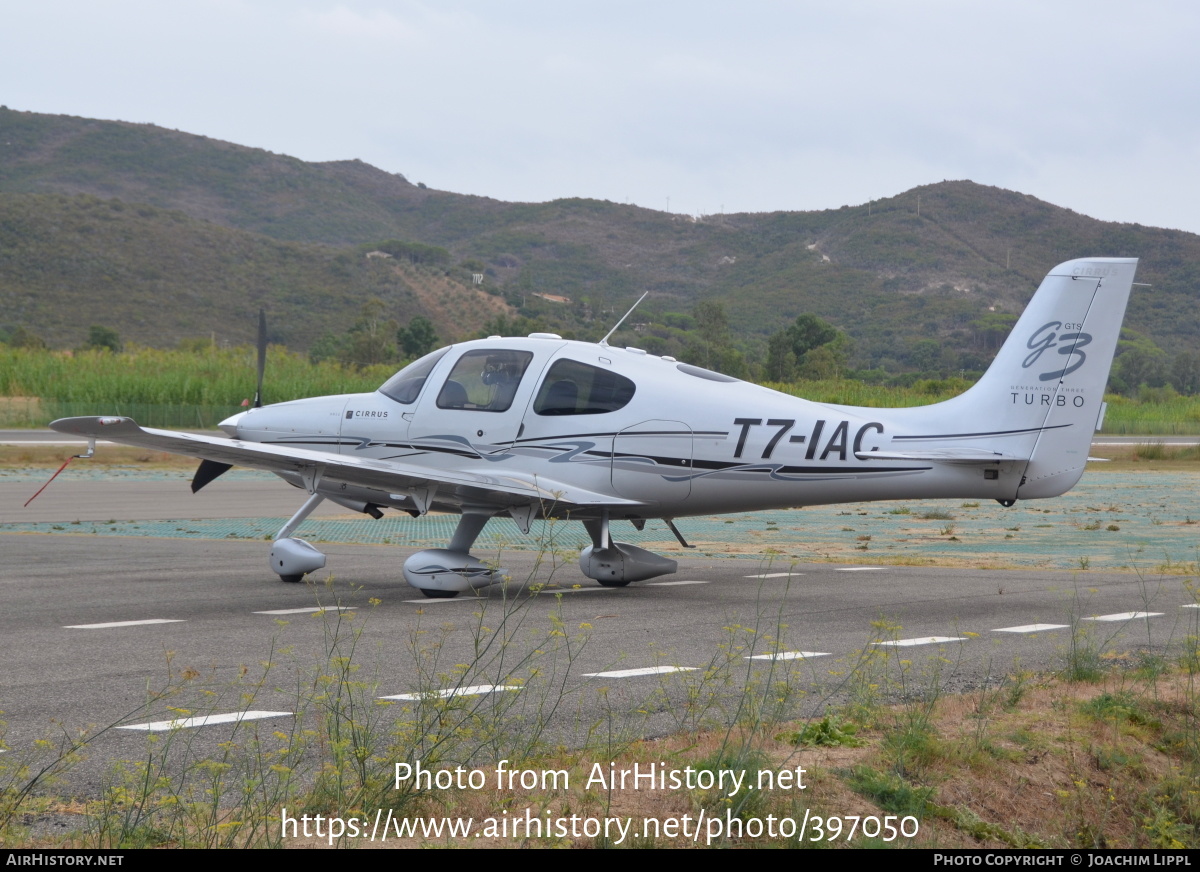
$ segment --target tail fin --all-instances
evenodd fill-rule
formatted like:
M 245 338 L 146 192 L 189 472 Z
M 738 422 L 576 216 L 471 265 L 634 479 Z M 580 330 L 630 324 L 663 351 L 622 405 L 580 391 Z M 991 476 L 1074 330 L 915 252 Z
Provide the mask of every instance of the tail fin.
M 1138 260 L 1130 258 L 1089 258 L 1065 262 L 1050 270 L 987 372 L 969 391 L 941 406 L 960 422 L 993 421 L 1008 444 L 1023 443 L 1019 455 L 1029 458 L 1017 495 L 1021 499 L 1056 496 L 1069 490 L 1081 477 L 1103 405 L 1103 398 Z

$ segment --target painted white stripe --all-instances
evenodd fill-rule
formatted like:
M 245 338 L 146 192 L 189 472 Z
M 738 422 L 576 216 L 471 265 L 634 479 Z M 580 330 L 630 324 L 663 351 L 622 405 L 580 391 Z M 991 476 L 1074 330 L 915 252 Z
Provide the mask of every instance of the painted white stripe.
M 566 588 L 548 587 L 543 588 L 535 592 L 547 594 L 559 594 L 589 592 L 607 592 L 616 590 L 618 588 L 599 586 L 594 587 L 590 586 L 583 586 L 579 587 Z
M 933 636 L 927 637 L 879 642 L 871 643 L 880 647 L 908 647 L 924 645 L 967 641 L 966 637 L 946 637 Z
M 179 622 L 185 622 L 187 619 L 147 619 L 141 620 L 124 621 L 81 625 L 70 625 L 63 627 L 69 629 L 102 629 L 144 625 L 161 624 Z
M 674 586 L 695 585 L 711 583 L 709 581 L 697 580 L 683 580 L 681 581 L 674 581 L 650 583 L 644 586 Z
M 432 598 L 408 599 L 402 601 L 405 602 L 426 605 L 432 605 L 476 601 L 486 599 L 486 597 L 477 597 Z
M 1024 633 L 1034 633 L 1052 630 L 1067 628 L 1069 625 L 1045 624 L 1038 623 L 1034 624 L 994 629 L 993 632 Z
M 1162 616 L 1163 613 L 1140 612 L 1134 612 L 1118 613 L 1085 618 L 1084 620 L 1100 622 L 1119 622 L 1132 620 L 1142 618 L 1148 618 L 1158 616 Z
M 1194 603 L 1185 604 L 1180 607 L 1187 608 L 1200 608 L 1200 604 Z
M 384 696 L 379 699 L 406 701 L 416 701 L 424 699 L 446 699 L 459 696 L 468 696 L 489 694 L 494 692 L 511 691 L 519 691 L 521 686 L 483 685 L 425 691 L 427 692 L 409 693 Z
M 873 566 L 867 566 L 865 567 L 844 567 L 836 568 L 835 571 L 853 572 L 862 571 L 881 571 L 885 567 Z
M 346 607 L 342 606 L 334 607 L 315 607 L 311 607 L 288 609 L 260 611 L 253 612 L 253 614 L 274 615 L 300 614 L 305 613 L 315 614 L 327 612 L 343 612 L 357 609 L 354 607 Z
M 781 652 L 773 654 L 750 655 L 747 659 L 758 660 L 763 660 L 786 661 L 819 657 L 830 655 L 826 652 L 791 651 L 793 652 Z
M 745 578 L 764 579 L 776 578 L 802 575 L 802 573 L 794 572 L 777 572 L 775 573 L 764 573 L 744 576 Z
M 32 447 L 37 446 L 76 446 L 82 448 L 86 447 L 86 442 L 76 441 L 30 440 L 13 439 L 9 440 L 0 441 L 0 445 Z M 100 446 L 115 445 L 111 441 L 97 440 L 96 445 Z
M 219 724 L 241 722 L 241 721 L 293 716 L 292 712 L 254 711 L 256 710 L 212 715 L 132 725 L 122 725 L 120 729 L 136 730 L 152 732 L 157 732 Z
M 585 677 L 612 678 L 618 678 L 637 677 L 673 673 L 687 671 L 695 671 L 699 668 L 693 667 L 665 666 L 656 666 L 621 670 L 617 670 L 593 673 L 584 673 Z

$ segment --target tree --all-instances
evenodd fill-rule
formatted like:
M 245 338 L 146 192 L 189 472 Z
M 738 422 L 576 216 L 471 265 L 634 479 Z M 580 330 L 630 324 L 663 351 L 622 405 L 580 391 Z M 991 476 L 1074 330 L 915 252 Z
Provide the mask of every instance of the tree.
M 998 312 L 986 312 L 978 318 L 971 321 L 969 325 L 974 333 L 976 344 L 987 350 L 995 350 L 999 349 L 1012 330 L 1017 320 L 1017 316 L 1008 313 Z
M 342 360 L 347 356 L 349 343 L 347 335 L 337 336 L 331 333 L 327 332 L 310 346 L 309 353 L 309 360 L 315 364 L 327 360 Z
M 771 337 L 768 342 L 767 378 L 784 381 L 797 377 L 820 379 L 840 378 L 849 359 L 850 339 L 844 332 L 814 314 L 806 313 L 797 317 L 794 323 Z
M 939 370 L 942 359 L 943 344 L 936 339 L 921 339 L 912 343 L 907 354 L 910 365 L 917 371 L 923 373 L 930 373 Z
M 768 351 L 765 378 L 770 381 L 789 382 L 795 379 L 797 365 L 791 337 L 786 330 L 773 334 L 768 341 Z
M 412 264 L 449 265 L 452 259 L 451 253 L 446 248 L 415 242 L 409 242 L 392 239 L 360 247 L 362 249 L 383 251 L 397 258 L 408 259 Z
M 7 339 L 7 344 L 15 348 L 42 349 L 46 348 L 47 344 L 42 338 L 23 326 L 18 326 L 9 335 Z
M 407 327 L 401 327 L 397 332 L 397 341 L 407 358 L 416 359 L 434 350 L 438 343 L 438 336 L 432 322 L 423 316 L 417 316 L 410 321 Z
M 387 306 L 378 298 L 373 298 L 362 306 L 359 319 L 348 333 L 348 342 L 343 351 L 342 359 L 344 363 L 363 367 L 394 360 L 397 350 L 390 340 L 397 332 L 398 326 L 394 320 L 383 318 Z
M 693 309 L 693 315 L 702 345 L 701 351 L 705 367 L 712 368 L 719 365 L 730 345 L 730 337 L 728 321 L 723 305 L 715 301 L 700 301 Z
M 834 341 L 842 331 L 812 313 L 806 313 L 797 317 L 794 323 L 786 330 L 792 342 L 792 348 L 798 363 L 802 363 L 805 356 L 810 351 Z
M 1193 352 L 1182 352 L 1175 357 L 1171 367 L 1170 382 L 1179 393 L 1187 395 L 1194 395 L 1200 392 L 1200 354 Z
M 121 351 L 123 346 L 118 333 L 113 329 L 93 324 L 89 329 L 88 338 L 85 347 L 89 349 L 105 349 L 117 353 Z
M 1127 338 L 1122 338 L 1119 343 L 1120 352 L 1114 364 L 1110 379 L 1114 390 L 1119 393 L 1127 395 L 1135 394 L 1141 386 L 1161 387 L 1166 383 L 1168 375 L 1167 355 L 1149 338 L 1130 330 L 1122 331 Z
M 844 349 L 846 343 L 835 340 L 821 345 L 806 354 L 803 362 L 798 370 L 798 375 L 803 378 L 815 380 L 830 380 L 840 378 L 844 372 L 848 355 Z

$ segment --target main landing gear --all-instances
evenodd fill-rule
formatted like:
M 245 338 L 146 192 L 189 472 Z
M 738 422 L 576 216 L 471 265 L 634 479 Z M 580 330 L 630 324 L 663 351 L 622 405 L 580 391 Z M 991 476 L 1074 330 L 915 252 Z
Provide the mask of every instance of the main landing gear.
M 293 583 L 301 581 L 305 574 L 321 569 L 325 566 L 326 556 L 305 540 L 290 536 L 295 530 L 324 499 L 321 494 L 313 493 L 309 498 L 276 535 L 269 556 L 269 567 L 280 577 L 281 581 Z
M 470 554 L 470 549 L 494 513 L 490 510 L 464 510 L 447 548 L 418 550 L 402 564 L 405 581 L 429 598 L 453 598 L 460 593 L 502 582 L 509 575 L 506 570 L 489 565 Z M 630 583 L 677 572 L 677 562 L 631 544 L 612 541 L 609 530 L 609 518 L 607 512 L 599 519 L 582 521 L 593 543 L 581 552 L 579 566 L 584 575 L 607 587 L 623 587 Z M 305 540 L 293 537 L 292 533 L 325 498 L 315 492 L 278 533 L 272 545 L 269 561 L 270 568 L 285 582 L 299 582 L 304 575 L 325 567 L 326 556 Z M 531 514 L 513 515 L 526 531 Z M 668 525 L 684 547 L 690 547 L 668 519 Z
M 609 519 L 607 511 L 600 520 L 588 520 L 583 523 L 593 542 L 582 551 L 579 561 L 580 570 L 588 577 L 607 587 L 623 587 L 630 583 L 676 572 L 678 567 L 677 562 L 631 544 L 612 541 L 609 532 Z
M 427 549 L 414 553 L 403 564 L 403 574 L 406 581 L 430 598 L 452 598 L 463 592 L 502 582 L 508 574 L 506 570 L 487 565 L 468 552 L 493 514 L 465 510 L 446 549 Z

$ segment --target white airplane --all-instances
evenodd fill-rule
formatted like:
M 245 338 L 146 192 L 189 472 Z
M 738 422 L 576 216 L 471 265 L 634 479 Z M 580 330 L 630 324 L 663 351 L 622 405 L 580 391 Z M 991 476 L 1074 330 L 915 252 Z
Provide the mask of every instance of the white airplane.
M 203 459 L 191 486 L 195 492 L 232 465 L 269 470 L 310 496 L 278 533 L 270 551 L 270 568 L 287 582 L 324 567 L 325 555 L 293 532 L 323 499 L 378 518 L 385 506 L 419 516 L 433 510 L 462 515 L 447 547 L 418 551 L 402 567 L 406 581 L 430 597 L 447 597 L 504 580 L 505 571 L 469 554 L 489 518 L 508 514 L 526 534 L 535 519 L 579 520 L 592 538 L 578 561 L 583 574 L 608 587 L 675 572 L 677 562 L 612 538 L 611 522 L 662 519 L 686 548 L 673 520 L 689 516 L 874 500 L 941 498 L 995 499 L 1003 504 L 1061 495 L 1077 483 L 1086 465 L 1092 434 L 1103 422 L 1103 396 L 1137 263 L 1136 259 L 1090 258 L 1061 263 L 1048 274 L 985 375 L 964 394 L 941 403 L 915 408 L 863 408 L 810 402 L 643 350 L 567 340 L 545 332 L 518 339 L 494 337 L 451 345 L 411 363 L 373 393 L 321 397 L 249 409 L 220 423 L 229 438 L 146 429 L 125 417 L 78 417 L 53 421 L 55 431 L 89 438 L 89 457 L 97 438 Z

